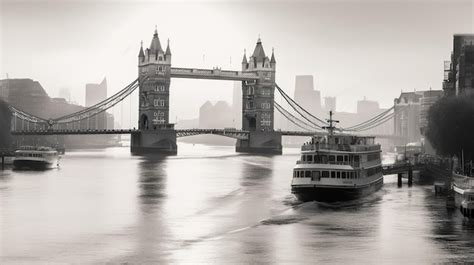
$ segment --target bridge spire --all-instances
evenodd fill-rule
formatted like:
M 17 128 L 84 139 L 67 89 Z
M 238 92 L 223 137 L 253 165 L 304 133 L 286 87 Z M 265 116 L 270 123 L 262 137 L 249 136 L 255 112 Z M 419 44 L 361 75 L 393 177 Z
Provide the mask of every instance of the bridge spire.
M 141 41 L 141 44 L 139 53 L 138 57 L 140 58 L 144 58 L 145 57 L 143 47 L 143 41 Z
M 242 64 L 247 64 L 248 63 L 246 55 L 246 49 L 244 49 L 244 53 L 242 61 Z
M 156 54 L 160 52 L 164 53 L 163 52 L 160 41 L 158 35 L 156 26 L 155 25 L 155 29 L 152 41 L 149 48 L 151 53 Z
M 275 64 L 276 62 L 274 54 L 274 48 L 272 48 L 272 53 L 270 62 L 271 64 Z
M 167 43 L 166 53 L 164 54 L 168 55 L 171 55 L 170 46 L 170 41 L 168 38 Z

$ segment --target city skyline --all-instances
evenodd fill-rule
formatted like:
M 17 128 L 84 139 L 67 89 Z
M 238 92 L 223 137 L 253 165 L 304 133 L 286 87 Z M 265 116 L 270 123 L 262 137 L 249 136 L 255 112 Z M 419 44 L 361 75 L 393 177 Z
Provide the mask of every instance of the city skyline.
M 95 82 L 107 76 L 111 95 L 137 77 L 137 58 L 141 39 L 148 48 L 156 24 L 163 47 L 169 38 L 173 57 L 172 66 L 232 69 L 238 70 L 245 48 L 250 54 L 260 34 L 267 55 L 274 47 L 277 64 L 276 82 L 289 94 L 293 94 L 295 75 L 314 75 L 315 89 L 321 91 L 321 97 L 338 96 L 337 108 L 343 111 L 356 111 L 356 100 L 365 96 L 380 103 L 381 107 L 389 107 L 401 91 L 441 89 L 443 68 L 443 61 L 449 59 L 453 33 L 472 33 L 472 1 L 387 1 L 380 3 L 357 1 L 330 3 L 326 1 L 290 3 L 265 1 L 251 4 L 255 7 L 251 13 L 245 7 L 250 2 L 204 3 L 174 3 L 166 2 L 133 4 L 129 2 L 111 4 L 107 2 L 94 3 L 90 2 L 57 3 L 53 6 L 40 2 L 2 2 L 1 43 L 2 62 L 0 72 L 3 79 L 8 72 L 11 78 L 31 78 L 41 83 L 52 97 L 57 96 L 61 87 L 69 87 L 73 99 L 84 105 L 83 87 L 86 83 Z M 192 118 L 202 102 L 223 100 L 231 102 L 233 90 L 231 82 L 184 80 L 173 79 L 171 83 L 171 102 L 170 117 Z M 176 23 L 176 15 L 187 18 L 181 23 Z M 152 14 L 157 10 L 162 10 L 160 20 Z M 267 14 L 265 21 L 259 21 L 259 14 Z M 29 9 L 19 13 L 27 4 Z M 57 21 L 61 21 L 62 27 L 57 27 Z M 421 37 L 416 34 L 421 31 L 425 32 Z M 191 92 L 194 97 L 185 97 Z M 30 27 L 31 22 L 38 26 Z

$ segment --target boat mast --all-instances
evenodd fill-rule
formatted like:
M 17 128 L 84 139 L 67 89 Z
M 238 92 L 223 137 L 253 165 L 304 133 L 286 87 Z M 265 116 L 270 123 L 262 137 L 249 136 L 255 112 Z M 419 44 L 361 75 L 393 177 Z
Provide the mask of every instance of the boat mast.
M 333 120 L 332 118 L 333 114 L 332 109 L 329 113 L 329 117 L 331 118 L 325 120 L 328 122 L 329 122 L 329 126 L 325 126 L 321 128 L 326 129 L 327 129 L 329 133 L 329 135 L 333 136 L 332 135 L 334 134 L 334 130 L 336 127 L 332 124 L 335 123 L 339 123 L 339 121 L 337 120 Z

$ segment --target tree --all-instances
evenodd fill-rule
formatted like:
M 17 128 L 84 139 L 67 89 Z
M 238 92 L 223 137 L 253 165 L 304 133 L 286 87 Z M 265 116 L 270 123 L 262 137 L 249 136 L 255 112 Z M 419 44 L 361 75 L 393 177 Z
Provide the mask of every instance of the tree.
M 456 97 L 452 96 L 450 97 L 445 97 L 436 102 L 430 109 L 428 113 L 428 127 L 426 135 L 428 139 L 439 154 L 444 155 L 451 156 L 455 155 L 459 156 L 464 149 L 464 155 L 466 160 L 470 160 L 474 159 L 474 97 Z

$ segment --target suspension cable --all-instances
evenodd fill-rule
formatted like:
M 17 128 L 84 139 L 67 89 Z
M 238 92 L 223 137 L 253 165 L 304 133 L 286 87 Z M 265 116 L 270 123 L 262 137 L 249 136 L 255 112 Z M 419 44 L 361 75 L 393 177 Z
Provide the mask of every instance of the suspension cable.
M 58 122 L 62 122 L 67 119 L 76 117 L 96 109 L 101 108 L 112 102 L 118 98 L 125 94 L 129 95 L 133 90 L 137 88 L 138 79 L 135 79 L 134 81 L 118 92 L 112 96 L 92 106 L 76 112 L 54 119 L 53 120 L 53 121 Z
M 311 120 L 299 111 L 295 105 L 299 106 L 300 110 L 301 109 L 310 115 L 311 116 L 315 117 L 309 113 L 304 109 L 300 106 L 280 89 L 278 86 L 276 86 L 278 89 L 280 93 L 285 100 L 293 109 L 295 111 L 302 117 L 311 124 L 315 127 L 319 129 L 322 129 L 322 127 Z M 315 118 L 319 120 L 321 120 L 316 117 Z
M 324 124 L 322 125 L 327 125 L 327 122 L 326 122 L 315 116 L 309 112 L 301 106 L 294 100 L 288 95 L 276 84 L 275 83 L 276 88 L 289 104 L 291 105 L 292 104 L 288 102 L 288 100 L 290 101 L 301 109 L 301 110 L 314 119 L 318 120 L 320 122 Z M 313 122 L 311 121 L 311 123 L 315 123 Z M 292 107 L 294 108 L 293 105 Z M 298 110 L 297 112 L 299 113 Z M 301 113 L 300 115 L 302 115 Z
M 137 82 L 134 86 L 130 87 L 127 93 L 122 93 L 121 97 L 120 97 L 116 100 L 109 104 L 111 105 L 104 104 L 103 108 L 98 107 L 94 108 L 88 108 L 88 111 L 82 111 L 81 113 L 77 113 L 73 115 L 68 115 L 69 117 L 55 121 L 58 123 L 64 124 L 65 123 L 81 121 L 88 118 L 94 117 L 119 103 L 128 96 L 139 86 Z
M 345 128 L 342 129 L 345 130 L 351 130 L 359 128 L 364 126 L 370 123 L 375 122 L 383 118 L 386 114 L 394 109 L 394 107 L 392 107 L 387 110 L 371 118 L 370 119 L 358 124 Z
M 298 127 L 306 131 L 311 131 L 311 129 L 307 128 L 309 127 L 311 128 L 315 128 L 310 125 L 302 121 L 295 117 L 290 113 L 284 109 L 279 105 L 275 101 L 275 107 L 277 110 L 279 112 L 289 121 Z M 304 126 L 308 126 L 308 127 L 306 127 Z M 299 122 L 301 123 L 298 123 Z
M 394 117 L 395 113 L 393 113 L 387 116 L 382 120 L 377 123 L 374 124 L 368 127 L 362 128 L 364 129 L 356 130 L 357 131 L 366 131 L 373 128 L 377 127 L 385 123 L 390 120 Z

